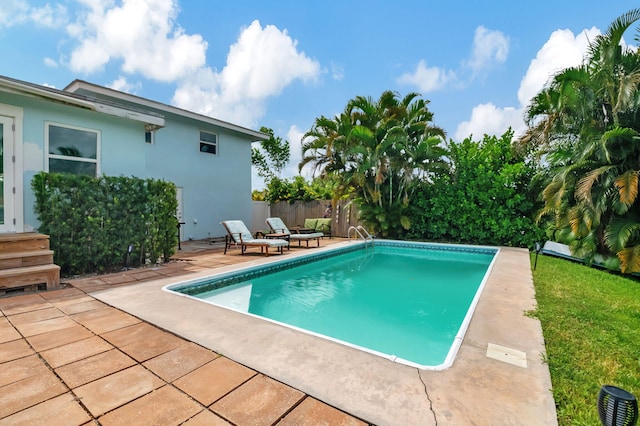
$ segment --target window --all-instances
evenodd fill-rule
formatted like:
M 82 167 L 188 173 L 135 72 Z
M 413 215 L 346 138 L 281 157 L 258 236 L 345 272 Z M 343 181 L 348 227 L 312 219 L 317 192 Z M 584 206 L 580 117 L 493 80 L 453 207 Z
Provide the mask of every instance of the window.
M 200 152 L 202 152 L 217 155 L 217 135 L 209 132 L 200 131 Z
M 100 136 L 99 131 L 50 123 L 46 123 L 45 140 L 46 147 L 48 154 L 48 171 L 54 173 L 65 173 L 80 174 L 92 176 L 97 176 L 99 172 L 98 156 Z
M 148 144 L 152 144 L 154 143 L 155 133 L 154 131 L 145 131 L 145 142 Z

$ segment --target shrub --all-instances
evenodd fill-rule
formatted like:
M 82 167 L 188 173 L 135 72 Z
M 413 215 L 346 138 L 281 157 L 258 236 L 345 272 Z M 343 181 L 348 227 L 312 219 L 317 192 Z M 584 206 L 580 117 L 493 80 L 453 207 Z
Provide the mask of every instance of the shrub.
M 38 231 L 49 235 L 55 261 L 61 268 L 63 274 L 80 274 L 92 272 L 103 272 L 122 268 L 125 264 L 128 245 L 134 245 L 130 259 L 133 266 L 156 262 L 161 258 L 166 262 L 174 254 L 177 243 L 177 220 L 175 216 L 177 207 L 176 188 L 173 183 L 160 180 L 105 176 L 97 178 L 87 176 L 39 172 L 34 177 L 31 184 L 36 199 L 34 209 L 40 224 Z

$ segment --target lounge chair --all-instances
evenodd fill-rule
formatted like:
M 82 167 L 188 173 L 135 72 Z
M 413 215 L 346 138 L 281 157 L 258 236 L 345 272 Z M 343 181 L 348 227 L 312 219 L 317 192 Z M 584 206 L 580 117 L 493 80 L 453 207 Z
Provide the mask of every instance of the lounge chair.
M 316 240 L 318 248 L 320 246 L 319 241 L 324 235 L 322 232 L 302 233 L 293 233 L 289 230 L 281 219 L 277 217 L 271 217 L 266 219 L 266 223 L 272 231 L 276 233 L 280 233 L 288 236 L 289 241 L 298 241 L 298 246 L 301 246 L 301 242 L 304 241 L 306 242 L 306 246 L 309 247 L 309 240 Z
M 261 251 L 265 250 L 267 257 L 269 254 L 269 248 L 276 248 L 279 253 L 283 254 L 283 248 L 289 246 L 289 241 L 286 239 L 278 239 L 254 238 L 249 230 L 241 220 L 230 220 L 221 222 L 228 234 L 225 238 L 225 245 L 224 254 L 226 254 L 228 248 L 233 244 L 241 246 L 241 254 L 244 255 L 247 247 L 260 247 Z

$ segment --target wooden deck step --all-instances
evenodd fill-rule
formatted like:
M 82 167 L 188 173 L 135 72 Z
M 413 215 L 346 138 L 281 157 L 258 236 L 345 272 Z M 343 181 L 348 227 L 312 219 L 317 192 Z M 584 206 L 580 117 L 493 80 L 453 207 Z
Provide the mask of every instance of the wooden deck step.
M 60 266 L 53 264 L 41 265 L 0 270 L 0 295 L 4 295 L 7 289 L 30 286 L 37 284 L 46 284 L 47 291 L 59 289 L 60 283 Z
M 0 253 L 26 251 L 48 250 L 50 248 L 49 241 L 49 236 L 47 235 L 34 232 L 28 232 L 26 233 L 4 234 L 0 234 Z
M 0 253 L 0 270 L 40 265 L 51 264 L 53 263 L 53 256 L 54 252 L 51 250 L 33 250 L 35 251 L 17 252 L 12 252 Z

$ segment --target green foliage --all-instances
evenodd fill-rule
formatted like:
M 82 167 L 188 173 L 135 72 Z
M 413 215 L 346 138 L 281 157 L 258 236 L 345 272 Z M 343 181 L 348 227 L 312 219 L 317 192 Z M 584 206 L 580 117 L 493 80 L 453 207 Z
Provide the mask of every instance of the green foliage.
M 304 135 L 303 156 L 299 168 L 309 165 L 323 177 L 333 177 L 337 183 L 337 195 L 342 196 L 350 195 L 358 206 L 361 221 L 373 232 L 384 237 L 396 238 L 412 226 L 408 208 L 408 201 L 413 195 L 417 179 L 431 177 L 445 167 L 443 159 L 444 151 L 440 146 L 444 141 L 444 130 L 432 125 L 433 115 L 428 108 L 428 101 L 421 99 L 418 93 L 410 93 L 403 98 L 391 91 L 384 91 L 377 101 L 360 95 L 349 101 L 343 113 L 332 119 L 321 117 L 315 120 L 313 127 Z
M 49 235 L 56 262 L 65 274 L 79 274 L 114 270 L 125 266 L 127 245 L 133 244 L 134 248 L 130 258 L 133 266 L 156 262 L 161 258 L 166 262 L 175 251 L 177 240 L 177 221 L 175 214 L 177 207 L 176 188 L 173 183 L 160 180 L 105 176 L 98 178 L 80 175 L 48 173 L 42 172 L 35 175 L 31 183 L 36 199 L 34 209 L 40 222 L 39 231 Z
M 310 183 L 305 180 L 303 176 L 296 176 L 291 179 L 283 179 L 276 177 L 271 180 L 267 185 L 266 191 L 251 194 L 255 201 L 262 196 L 263 200 L 273 203 L 277 201 L 291 201 L 300 200 L 304 201 L 333 199 L 335 191 L 335 183 L 330 179 L 322 179 L 316 178 Z
M 461 143 L 449 142 L 450 173 L 440 175 L 431 182 L 423 180 L 408 208 L 414 217 L 412 228 L 406 233 L 406 238 L 464 243 L 528 247 L 540 239 L 543 233 L 535 224 L 533 214 L 536 208 L 534 191 L 531 182 L 534 171 L 517 152 L 512 149 L 511 142 L 513 132 L 509 130 L 499 138 L 485 135 L 482 141 L 477 142 L 467 138 Z
M 261 127 L 260 132 L 270 135 L 270 138 L 259 143 L 259 147 L 252 147 L 251 154 L 251 163 L 257 170 L 258 175 L 264 179 L 267 184 L 273 179 L 278 177 L 289 160 L 290 156 L 290 145 L 288 141 L 284 140 L 280 137 L 276 137 L 272 129 L 265 127 Z
M 640 55 L 637 49 L 625 49 L 621 45 L 624 35 L 634 24 L 637 33 L 640 28 L 640 9 L 634 9 L 618 17 L 603 34 L 599 35 L 591 42 L 583 64 L 559 71 L 532 101 L 526 112 L 529 128 L 520 142 L 534 153 L 534 158 L 541 159 L 542 176 L 546 185 L 542 193 L 544 204 L 538 215 L 553 239 L 570 245 L 574 253 L 590 262 L 597 257 L 617 255 L 623 273 L 640 272 L 640 217 L 637 213 L 640 207 L 639 188 L 640 160 L 640 124 L 638 120 L 640 101 Z
M 636 281 L 565 260 L 541 255 L 538 259 L 536 269 L 533 274 L 537 303 L 535 314 L 541 322 L 545 341 L 545 345 L 559 425 L 593 425 L 600 424 L 595 403 L 600 387 L 606 384 L 616 385 L 636 395 L 640 395 L 640 378 L 638 374 L 640 345 L 640 284 Z

